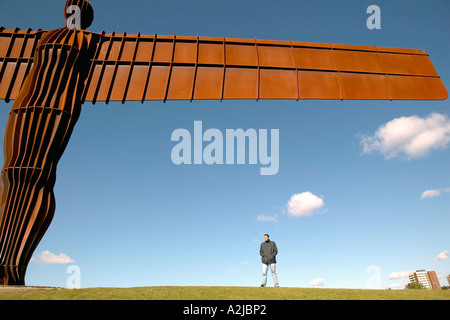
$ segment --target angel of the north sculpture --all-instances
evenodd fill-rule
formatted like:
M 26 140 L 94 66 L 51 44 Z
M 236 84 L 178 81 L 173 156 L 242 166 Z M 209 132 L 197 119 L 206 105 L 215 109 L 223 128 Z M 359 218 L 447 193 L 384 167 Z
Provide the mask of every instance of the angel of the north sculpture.
M 65 27 L 51 31 L 11 30 L 0 29 L 0 98 L 6 101 L 14 100 L 7 122 L 4 143 L 4 163 L 1 173 L 0 226 L 0 285 L 24 285 L 27 266 L 34 251 L 51 222 L 55 209 L 54 188 L 57 164 L 64 151 L 81 111 L 81 105 L 86 101 L 121 101 L 227 99 L 336 99 L 437 100 L 446 99 L 448 95 L 426 52 L 422 50 L 350 45 L 326 44 L 304 42 L 222 38 L 93 33 L 86 31 L 93 19 L 93 9 L 87 0 L 68 0 L 65 5 L 64 14 L 67 22 Z M 79 22 L 71 19 L 74 12 L 78 14 Z

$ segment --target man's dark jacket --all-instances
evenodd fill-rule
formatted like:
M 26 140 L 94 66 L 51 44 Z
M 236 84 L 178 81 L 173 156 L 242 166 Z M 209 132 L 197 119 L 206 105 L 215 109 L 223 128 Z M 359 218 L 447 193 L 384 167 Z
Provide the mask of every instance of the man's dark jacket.
M 278 252 L 278 250 L 275 242 L 269 240 L 262 243 L 261 242 L 260 250 L 260 254 L 262 258 L 262 263 L 266 264 L 275 263 L 276 263 L 276 256 Z

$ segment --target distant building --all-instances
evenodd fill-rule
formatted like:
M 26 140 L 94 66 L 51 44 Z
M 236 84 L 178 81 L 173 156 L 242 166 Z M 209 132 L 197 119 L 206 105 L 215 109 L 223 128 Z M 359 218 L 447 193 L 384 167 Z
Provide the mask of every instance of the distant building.
M 427 274 L 425 270 L 418 270 L 410 275 L 409 274 L 409 279 L 411 283 L 417 283 L 422 284 L 424 288 L 429 289 L 431 289 L 431 285 L 428 279 Z
M 417 270 L 417 271 L 410 275 L 409 279 L 411 283 L 418 283 L 422 284 L 424 288 L 429 289 L 437 290 L 441 290 L 441 287 L 437 276 L 435 272 L 436 271 L 434 271 Z
M 427 274 L 431 284 L 433 290 L 441 290 L 441 287 L 437 276 L 435 271 L 428 271 Z

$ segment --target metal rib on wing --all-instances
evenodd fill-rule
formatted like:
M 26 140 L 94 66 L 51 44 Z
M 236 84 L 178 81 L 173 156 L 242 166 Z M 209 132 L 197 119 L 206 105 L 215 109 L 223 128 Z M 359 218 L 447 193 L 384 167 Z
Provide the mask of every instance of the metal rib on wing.
M 112 34 L 102 33 L 90 68 L 82 98 L 83 102 L 111 101 L 182 100 L 210 99 L 214 100 L 233 99 L 331 99 L 442 100 L 449 96 L 426 51 L 415 49 L 408 49 L 286 41 L 200 37 Z M 32 54 L 43 31 L 0 30 L 0 99 L 13 100 L 32 64 Z
M 33 54 L 39 40 L 44 31 L 40 30 L 34 31 L 30 29 L 23 31 L 17 28 L 13 30 L 6 30 L 2 27 L 0 27 L 0 99 L 3 99 L 7 102 L 14 100 L 19 91 L 26 76 L 30 70 L 33 62 Z
M 113 34 L 105 35 L 106 39 L 98 48 L 83 97 L 85 101 L 124 101 L 222 99 L 383 99 L 391 100 L 400 99 L 438 100 L 447 98 L 448 94 L 427 53 L 422 50 L 363 46 L 280 41 L 201 37 Z

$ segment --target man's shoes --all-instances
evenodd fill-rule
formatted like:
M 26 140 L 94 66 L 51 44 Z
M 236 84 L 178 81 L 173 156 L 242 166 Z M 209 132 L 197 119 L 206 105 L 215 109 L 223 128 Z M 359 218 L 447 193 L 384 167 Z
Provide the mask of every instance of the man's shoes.
M 262 284 L 261 287 L 265 287 L 266 286 Z

